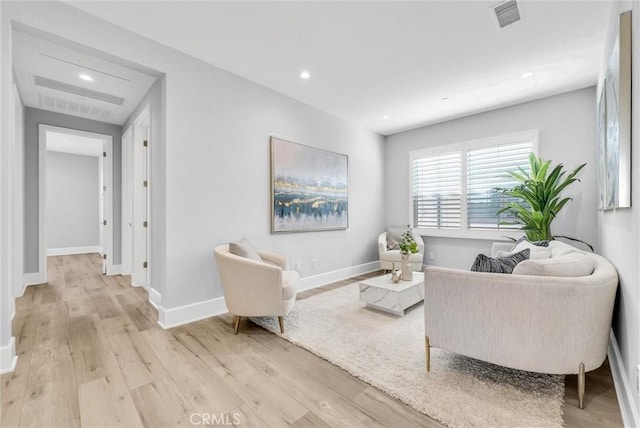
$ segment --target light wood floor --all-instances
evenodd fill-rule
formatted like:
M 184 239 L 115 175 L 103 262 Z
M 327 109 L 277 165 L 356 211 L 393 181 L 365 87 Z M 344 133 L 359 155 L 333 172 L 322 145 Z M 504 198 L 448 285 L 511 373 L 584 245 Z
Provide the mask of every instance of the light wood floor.
M 2 427 L 17 426 L 145 426 L 234 425 L 262 427 L 429 427 L 441 425 L 352 376 L 341 369 L 243 319 L 238 336 L 232 333 L 232 316 L 226 315 L 163 331 L 157 324 L 157 311 L 149 304 L 146 290 L 129 287 L 127 277 L 101 275 L 99 255 L 49 257 L 49 282 L 44 285 L 29 287 L 24 296 L 17 300 L 13 328 L 19 360 L 15 372 L 2 376 Z M 568 376 L 564 413 L 566 426 L 622 426 L 609 368 L 606 363 L 602 368 L 587 374 L 586 410 L 578 410 L 574 376 Z M 302 293 L 302 298 L 347 284 L 350 280 Z

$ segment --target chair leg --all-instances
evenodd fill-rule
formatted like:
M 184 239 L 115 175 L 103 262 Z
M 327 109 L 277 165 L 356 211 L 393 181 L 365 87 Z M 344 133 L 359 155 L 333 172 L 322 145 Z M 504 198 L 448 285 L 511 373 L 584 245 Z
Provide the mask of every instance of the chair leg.
M 278 316 L 278 319 L 281 333 L 284 333 L 284 323 L 283 316 Z
M 425 336 L 425 345 L 426 365 L 426 369 L 428 373 L 430 370 L 430 346 L 429 337 L 427 336 Z
M 237 334 L 239 328 L 239 324 L 241 319 L 241 316 L 237 316 L 235 317 L 234 328 L 234 334 Z
M 585 367 L 584 363 L 580 363 L 579 368 L 577 387 L 578 391 L 578 400 L 579 408 L 582 409 L 584 408 L 585 381 Z

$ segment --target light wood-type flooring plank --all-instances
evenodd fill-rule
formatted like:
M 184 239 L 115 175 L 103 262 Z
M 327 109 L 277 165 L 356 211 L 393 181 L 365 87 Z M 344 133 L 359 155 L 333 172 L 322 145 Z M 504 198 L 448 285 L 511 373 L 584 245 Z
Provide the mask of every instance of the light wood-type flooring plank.
M 233 334 L 233 316 L 225 315 L 163 331 L 157 323 L 158 312 L 149 304 L 146 289 L 130 287 L 130 276 L 102 276 L 100 255 L 91 254 L 48 257 L 49 283 L 28 287 L 16 303 L 16 313 L 12 325 L 19 360 L 15 372 L 1 376 L 2 409 L 0 423 L 2 427 L 24 426 L 55 427 L 95 426 L 162 427 L 186 426 L 293 427 L 436 427 L 440 424 L 358 379 L 336 366 L 243 319 L 238 336 Z M 577 407 L 576 376 L 567 376 L 563 422 L 570 427 L 619 427 L 622 423 L 609 366 L 606 362 L 600 369 L 588 373 L 584 411 Z M 302 299 L 379 274 L 374 272 L 300 293 L 298 298 Z

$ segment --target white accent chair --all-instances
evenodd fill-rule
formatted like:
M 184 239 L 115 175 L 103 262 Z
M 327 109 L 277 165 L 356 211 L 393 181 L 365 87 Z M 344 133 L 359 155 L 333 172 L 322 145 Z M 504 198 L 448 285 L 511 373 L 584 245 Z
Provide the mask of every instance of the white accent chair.
M 382 232 L 378 238 L 378 248 L 379 252 L 380 268 L 384 270 L 392 270 L 395 262 L 396 269 L 400 269 L 400 265 L 402 260 L 400 250 L 387 250 L 387 232 Z M 422 271 L 423 264 L 424 248 L 425 247 L 424 242 L 421 236 L 414 232 L 413 233 L 413 239 L 417 242 L 419 251 L 414 254 L 410 254 L 409 259 L 413 271 Z
M 298 284 L 300 277 L 298 272 L 294 270 L 288 270 L 288 260 L 285 256 L 257 249 L 258 254 L 265 261 L 260 261 L 232 254 L 229 250 L 229 244 L 216 246 L 214 252 L 224 293 L 225 302 L 229 312 L 235 316 L 234 334 L 237 334 L 241 317 L 278 316 L 281 332 L 284 333 L 283 317 L 288 314 L 293 307 L 296 299 Z
M 498 365 L 526 371 L 553 374 L 578 374 L 579 408 L 584 407 L 585 372 L 598 369 L 606 357 L 618 277 L 615 267 L 601 256 L 579 250 L 558 241 L 551 241 L 551 259 L 522 261 L 511 274 L 486 273 L 427 266 L 424 273 L 425 295 L 425 336 L 427 372 L 430 370 L 430 348 L 435 347 Z M 557 267 L 568 271 L 577 258 L 590 262 L 592 273 L 584 276 L 542 276 L 520 268 L 537 267 L 541 272 L 555 263 Z M 512 244 L 494 246 L 492 251 L 509 250 Z

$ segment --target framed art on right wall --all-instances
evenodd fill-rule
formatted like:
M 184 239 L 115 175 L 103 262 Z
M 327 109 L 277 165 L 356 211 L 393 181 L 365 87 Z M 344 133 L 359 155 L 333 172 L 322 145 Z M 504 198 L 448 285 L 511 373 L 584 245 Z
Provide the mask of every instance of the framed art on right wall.
M 618 30 L 608 65 L 598 104 L 598 171 L 600 199 L 601 208 L 605 210 L 617 208 L 626 208 L 631 206 L 631 189 L 630 185 L 631 177 L 631 11 L 620 14 Z

